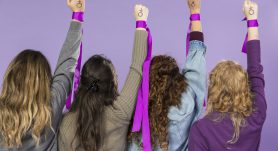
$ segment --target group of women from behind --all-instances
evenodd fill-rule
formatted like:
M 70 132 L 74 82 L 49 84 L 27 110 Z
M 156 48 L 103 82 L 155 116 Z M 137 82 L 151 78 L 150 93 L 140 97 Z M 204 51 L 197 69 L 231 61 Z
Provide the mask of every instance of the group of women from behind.
M 0 96 L 0 151 L 120 151 L 132 151 L 143 150 L 144 146 L 141 132 L 135 133 L 130 131 L 137 98 L 137 94 L 142 78 L 142 69 L 147 53 L 148 46 L 147 42 L 148 34 L 145 28 L 137 27 L 135 33 L 132 60 L 129 72 L 121 92 L 118 92 L 118 82 L 116 72 L 111 61 L 102 55 L 94 55 L 87 60 L 82 68 L 79 85 L 72 105 L 68 113 L 63 116 L 63 110 L 67 97 L 70 92 L 73 81 L 74 72 L 80 52 L 80 47 L 82 39 L 82 19 L 78 17 L 73 17 L 55 69 L 54 75 L 52 77 L 50 66 L 45 56 L 37 50 L 25 50 L 18 54 L 10 64 L 5 74 L 2 90 Z M 176 60 L 170 56 L 164 55 L 154 56 L 151 61 L 149 87 L 149 117 L 151 150 L 190 151 L 221 151 L 225 150 L 244 151 L 254 151 L 259 149 L 261 130 L 266 117 L 266 104 L 264 90 L 263 68 L 261 62 L 258 26 L 248 26 L 247 59 L 247 71 L 240 65 L 233 61 L 223 61 L 217 64 L 209 75 L 208 90 L 207 98 L 205 97 L 207 88 L 205 55 L 207 50 L 204 41 L 204 36 L 200 19 L 192 20 L 188 54 L 185 58 L 185 65 L 182 72 L 178 66 Z M 244 13 L 248 22 L 257 22 L 258 12 L 258 7 L 256 3 L 246 0 L 243 6 Z M 142 5 L 136 5 L 134 13 L 136 21 L 146 22 L 149 14 L 148 8 Z M 68 0 L 68 5 L 74 13 L 85 13 L 85 0 Z M 200 16 L 201 0 L 187 0 L 191 16 Z M 207 104 L 205 116 L 201 118 L 203 105 L 206 98 Z

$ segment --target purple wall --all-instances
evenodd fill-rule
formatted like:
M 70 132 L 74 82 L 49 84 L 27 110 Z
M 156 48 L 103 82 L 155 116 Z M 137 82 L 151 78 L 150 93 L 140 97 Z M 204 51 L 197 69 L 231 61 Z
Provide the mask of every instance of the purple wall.
M 154 42 L 154 50 L 155 54 L 168 54 L 174 56 L 182 67 L 184 63 L 186 34 L 188 26 L 188 19 L 189 15 L 185 0 L 175 1 L 166 0 L 162 1 L 139 0 L 135 1 L 127 0 L 88 0 L 86 12 L 86 22 L 84 25 L 84 60 L 90 56 L 97 53 L 104 54 L 111 59 L 116 67 L 121 87 L 123 83 L 130 65 L 135 22 L 133 16 L 133 8 L 135 3 L 142 3 L 147 5 L 150 10 L 149 25 L 152 31 Z M 53 68 L 55 64 L 61 47 L 68 29 L 71 13 L 66 4 L 66 0 L 49 0 L 45 1 L 41 0 L 0 0 L 0 42 L 0 83 L 2 84 L 4 72 L 12 58 L 23 49 L 30 48 L 41 50 L 48 58 Z M 239 21 L 243 18 L 242 9 L 242 4 L 243 0 L 204 0 L 202 8 L 202 17 L 206 43 L 208 47 L 207 55 L 208 71 L 212 69 L 218 61 L 225 59 L 229 59 L 236 60 L 246 67 L 246 56 L 240 52 L 243 40 L 246 33 L 246 23 Z M 266 88 L 266 93 L 268 104 L 268 113 L 267 118 L 262 135 L 261 146 L 261 150 L 266 151 L 278 151 L 278 113 L 274 111 L 278 106 L 276 94 L 278 89 L 278 78 L 273 77 L 278 73 L 278 48 L 277 44 L 278 36 L 278 0 L 273 0 L 263 1 L 259 1 L 260 11 L 260 37 L 262 40 L 262 61 L 265 68 Z

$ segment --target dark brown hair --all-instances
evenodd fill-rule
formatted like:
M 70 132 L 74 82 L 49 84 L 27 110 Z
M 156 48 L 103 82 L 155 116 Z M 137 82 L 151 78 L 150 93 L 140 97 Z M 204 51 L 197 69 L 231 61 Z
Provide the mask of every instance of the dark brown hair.
M 171 106 L 175 106 L 179 107 L 181 100 L 182 93 L 186 90 L 187 85 L 186 80 L 184 76 L 180 71 L 175 59 L 169 56 L 162 55 L 160 56 L 156 56 L 152 59 L 151 63 L 150 74 L 150 83 L 149 106 L 150 125 L 151 133 L 151 140 L 153 147 L 159 145 L 163 150 L 167 150 L 168 144 L 167 134 L 168 132 L 168 124 L 169 120 L 167 116 Z M 130 139 L 136 140 L 138 144 L 138 134 L 131 133 Z M 159 144 L 156 143 L 158 139 Z
M 77 123 L 77 130 L 76 134 L 78 138 L 80 143 L 78 147 L 82 148 L 87 151 L 95 151 L 100 150 L 103 146 L 104 128 L 103 119 L 105 106 L 113 105 L 114 100 L 116 100 L 118 93 L 118 87 L 117 80 L 114 68 L 111 61 L 100 55 L 95 55 L 88 60 L 83 67 L 81 75 L 81 79 L 79 87 L 76 94 L 75 101 L 70 111 L 71 112 L 78 112 Z

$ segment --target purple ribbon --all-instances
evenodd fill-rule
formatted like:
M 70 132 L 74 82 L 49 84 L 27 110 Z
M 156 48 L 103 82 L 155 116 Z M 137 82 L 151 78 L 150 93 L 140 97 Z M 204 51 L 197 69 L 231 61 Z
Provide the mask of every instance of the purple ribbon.
M 82 61 L 82 42 L 80 46 L 80 51 L 79 56 L 77 62 L 77 63 L 74 74 L 73 84 L 72 88 L 73 88 L 70 92 L 66 101 L 66 108 L 69 109 L 70 109 L 72 102 L 73 101 L 75 92 L 77 91 L 80 80 L 81 63 Z M 73 12 L 72 19 L 79 20 L 77 21 L 84 22 L 83 17 L 84 13 L 82 12 Z
M 149 122 L 148 107 L 149 87 L 149 75 L 150 67 L 152 52 L 152 38 L 151 33 L 148 27 L 147 26 L 146 21 L 137 21 L 136 24 L 136 28 L 144 28 L 146 29 L 148 33 L 147 46 L 148 47 L 147 56 L 144 62 L 143 67 L 142 83 L 138 91 L 138 97 L 135 111 L 133 124 L 132 131 L 133 132 L 139 132 L 142 126 L 143 149 L 145 151 L 151 151 L 151 144 L 150 129 Z
M 257 20 L 248 20 L 246 19 L 248 18 L 245 18 L 241 21 L 246 21 L 247 20 L 247 25 L 248 29 L 250 27 L 258 27 L 259 25 Z M 248 32 L 247 32 L 244 42 L 242 49 L 243 54 L 244 53 L 247 53 L 247 50 L 246 46 L 248 39 Z
M 73 84 L 72 88 L 73 86 L 73 90 L 71 90 L 69 95 L 68 96 L 66 103 L 66 108 L 69 109 L 70 109 L 72 102 L 73 101 L 75 92 L 77 91 L 80 80 L 81 63 L 82 61 L 82 44 L 81 42 L 80 48 L 80 52 L 77 63 L 74 74 Z
M 79 20 L 77 21 L 84 22 L 84 12 L 73 12 L 72 17 L 72 19 Z
M 187 34 L 187 38 L 186 41 L 187 39 L 186 46 L 186 57 L 188 54 L 189 50 L 190 36 L 192 24 L 192 21 L 198 21 L 202 18 L 200 18 L 200 14 L 191 14 L 190 18 L 190 22 Z

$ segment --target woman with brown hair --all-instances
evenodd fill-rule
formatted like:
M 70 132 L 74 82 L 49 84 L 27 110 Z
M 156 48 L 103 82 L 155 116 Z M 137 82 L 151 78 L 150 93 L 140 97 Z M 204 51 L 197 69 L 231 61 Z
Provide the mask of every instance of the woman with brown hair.
M 134 45 L 133 50 L 132 61 L 129 72 L 121 93 L 118 93 L 118 81 L 113 64 L 109 59 L 99 55 L 95 55 L 88 59 L 82 68 L 81 75 L 80 84 L 77 90 L 73 105 L 69 112 L 64 116 L 59 130 L 58 143 L 58 147 L 59 151 L 124 151 L 126 147 L 126 139 L 129 126 L 135 106 L 137 93 L 142 77 L 142 66 L 147 54 L 147 33 L 146 29 L 137 27 L 135 33 Z M 144 5 L 136 5 L 135 8 L 134 13 L 136 21 L 147 21 L 149 11 Z
M 149 105 L 148 109 L 149 113 L 149 118 L 152 150 L 157 151 L 161 150 L 165 151 L 169 150 L 172 151 L 176 150 L 179 151 L 183 151 L 187 149 L 189 130 L 191 126 L 199 117 L 204 103 L 206 86 L 206 63 L 205 59 L 206 47 L 203 41 L 204 41 L 200 19 L 197 17 L 192 22 L 188 55 L 185 62 L 184 71 L 181 73 L 175 59 L 169 56 L 163 55 L 153 57 L 151 61 L 150 72 L 150 84 Z M 142 132 L 139 133 L 131 133 L 129 137 L 130 144 L 127 150 L 131 151 L 143 150 L 144 140 L 142 145 Z M 196 16 L 200 16 L 200 0 L 188 0 L 188 4 L 192 20 Z M 190 5 L 194 2 L 194 6 Z
M 16 56 L 10 64 L 5 74 L 2 91 L 0 94 L 0 151 L 46 151 L 55 150 L 54 145 L 56 132 L 62 117 L 62 111 L 73 80 L 73 73 L 77 60 L 79 54 L 82 35 L 82 25 L 80 21 L 74 19 L 71 23 L 65 42 L 61 51 L 55 71 L 54 76 L 52 77 L 49 63 L 43 54 L 38 51 L 32 50 L 24 50 Z M 84 0 L 68 0 L 68 4 L 73 12 L 84 12 Z M 81 7 L 76 6 L 78 1 L 83 2 Z
M 232 61 L 224 61 L 217 64 L 210 74 L 209 80 L 208 97 L 208 103 L 206 115 L 205 117 L 194 124 L 191 130 L 189 138 L 189 151 L 206 151 L 210 150 L 217 151 L 223 150 L 240 151 L 255 151 L 259 150 L 260 138 L 263 125 L 266 118 L 266 103 L 264 89 L 264 85 L 263 66 L 261 65 L 260 46 L 258 26 L 257 17 L 258 19 L 258 7 L 256 3 L 246 0 L 243 7 L 244 13 L 247 19 L 248 25 L 248 30 L 247 55 L 247 71 L 242 68 L 242 66 Z

